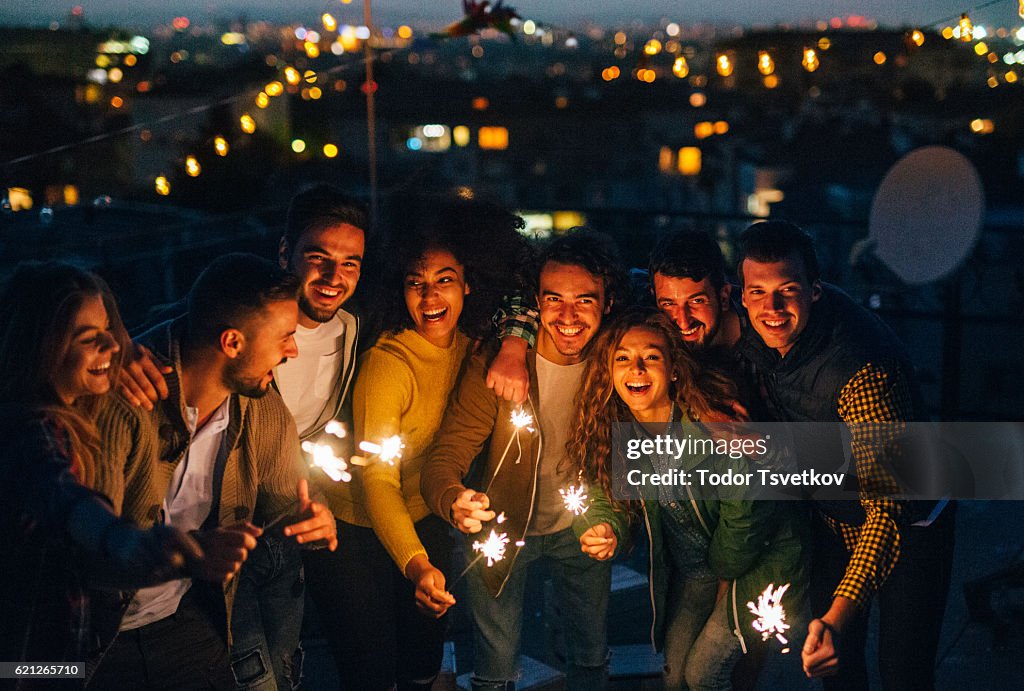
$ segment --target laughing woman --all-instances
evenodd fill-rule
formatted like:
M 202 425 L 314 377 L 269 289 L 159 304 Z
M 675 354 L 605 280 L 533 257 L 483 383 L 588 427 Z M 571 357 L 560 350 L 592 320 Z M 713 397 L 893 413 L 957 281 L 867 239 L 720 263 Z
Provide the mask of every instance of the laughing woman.
M 732 671 L 740 655 L 760 643 L 745 603 L 752 601 L 770 584 L 791 583 L 782 603 L 791 614 L 803 611 L 807 577 L 805 542 L 791 502 L 754 501 L 723 491 L 714 496 L 690 494 L 690 489 L 660 485 L 638 503 L 650 541 L 654 616 L 651 642 L 665 650 L 664 688 L 697 690 L 730 689 Z M 613 467 L 620 474 L 626 463 L 647 473 L 662 474 L 680 468 L 696 477 L 698 468 L 717 473 L 748 472 L 745 459 L 703 454 L 678 459 L 655 454 L 630 462 L 612 442 L 613 425 L 620 424 L 628 438 L 647 438 L 670 433 L 678 438 L 708 436 L 703 423 L 728 420 L 735 396 L 733 383 L 713 370 L 700 368 L 682 342 L 678 328 L 661 312 L 637 308 L 624 314 L 597 337 L 580 390 L 577 430 L 568 448 L 585 476 L 612 496 Z
M 349 632 L 338 667 L 343 687 L 360 690 L 429 689 L 440 667 L 446 623 L 442 615 L 456 602 L 445 586 L 451 548 L 447 523 L 430 513 L 420 493 L 420 471 L 472 339 L 488 335 L 491 318 L 504 296 L 521 288 L 509 267 L 525 267 L 530 252 L 518 231 L 523 223 L 518 217 L 488 204 L 463 200 L 432 201 L 428 210 L 407 216 L 415 221 L 395 238 L 390 256 L 392 269 L 385 287 L 385 332 L 362 357 L 352 399 L 356 440 L 376 442 L 398 434 L 405 445 L 401 458 L 394 465 L 377 460 L 369 465 L 351 483 L 351 500 L 339 514 L 339 539 L 345 546 L 335 557 L 350 561 L 345 582 L 332 585 L 347 614 L 337 625 Z
M 96 641 L 115 634 L 90 624 L 87 587 L 138 587 L 177 576 L 186 556 L 199 557 L 197 544 L 176 530 L 160 527 L 144 532 L 117 518 L 106 499 L 89 488 L 97 477 L 98 438 L 92 415 L 100 398 L 109 391 L 126 336 L 109 289 L 100 278 L 64 263 L 20 264 L 0 298 L 0 550 L 5 564 L 0 573 L 0 659 L 7 661 L 82 661 L 95 651 Z

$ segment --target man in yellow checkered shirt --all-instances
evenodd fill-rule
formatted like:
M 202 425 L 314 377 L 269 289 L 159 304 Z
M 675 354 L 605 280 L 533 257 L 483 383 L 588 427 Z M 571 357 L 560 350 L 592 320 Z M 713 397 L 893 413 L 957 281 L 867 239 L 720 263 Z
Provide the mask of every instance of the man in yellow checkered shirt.
M 907 503 L 892 498 L 901 488 L 886 468 L 892 459 L 883 457 L 895 435 L 920 414 L 912 368 L 896 336 L 874 315 L 860 307 L 836 287 L 821 284 L 812 240 L 804 231 L 787 222 L 771 221 L 754 224 L 739 237 L 738 273 L 749 321 L 735 350 L 756 376 L 767 405 L 785 422 L 842 422 L 851 430 L 856 501 L 814 501 L 815 553 L 812 574 L 812 605 L 819 616 L 811 621 L 802 653 L 805 672 L 812 677 L 826 677 L 825 689 L 867 689 L 868 683 L 864 654 L 867 619 L 872 599 L 879 601 L 880 629 L 878 666 L 885 689 L 928 689 L 934 687 L 934 662 L 948 589 L 953 547 L 953 508 L 939 503 L 923 522 L 910 515 Z

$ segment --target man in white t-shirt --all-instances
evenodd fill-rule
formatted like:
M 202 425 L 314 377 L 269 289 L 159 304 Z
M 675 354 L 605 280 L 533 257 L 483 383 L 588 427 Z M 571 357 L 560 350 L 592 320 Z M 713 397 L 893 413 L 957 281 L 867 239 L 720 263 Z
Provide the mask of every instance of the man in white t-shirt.
M 298 353 L 274 368 L 274 383 L 294 420 L 301 440 L 319 436 L 330 420 L 351 421 L 347 395 L 353 380 L 360 329 L 360 317 L 341 307 L 351 298 L 359 282 L 370 219 L 365 205 L 332 186 L 317 183 L 294 196 L 289 207 L 285 231 L 279 243 L 278 263 L 300 280 L 298 322 L 294 338 Z M 297 545 L 276 535 L 266 535 L 250 556 L 241 572 L 232 619 L 232 665 L 238 688 L 261 689 L 276 681 L 278 688 L 291 688 L 291 681 L 301 675 L 293 666 L 303 615 L 302 559 Z M 167 383 L 145 349 L 138 349 L 142 356 L 126 365 L 120 392 L 131 402 L 148 409 L 159 399 L 167 398 Z M 312 566 L 331 563 L 328 550 L 316 550 Z M 310 592 L 321 609 L 330 607 L 330 598 L 319 598 L 314 587 Z M 315 582 L 333 578 L 329 571 Z

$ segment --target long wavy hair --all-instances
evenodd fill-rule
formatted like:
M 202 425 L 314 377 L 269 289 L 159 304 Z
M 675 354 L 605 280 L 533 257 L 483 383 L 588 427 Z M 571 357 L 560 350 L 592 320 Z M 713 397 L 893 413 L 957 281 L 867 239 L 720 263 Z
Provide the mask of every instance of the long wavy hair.
M 463 265 L 465 281 L 469 288 L 458 323 L 460 330 L 472 339 L 485 338 L 492 333 L 491 320 L 507 296 L 524 293 L 533 264 L 532 250 L 520 231 L 525 225 L 521 218 L 490 202 L 456 197 L 423 195 L 406 202 L 392 232 L 384 290 L 380 296 L 384 331 L 395 333 L 415 327 L 405 302 L 404 287 L 406 275 L 422 262 L 427 252 L 433 250 L 449 251 Z
M 737 397 L 736 386 L 721 370 L 698 359 L 700 357 L 685 346 L 677 326 L 659 310 L 643 307 L 634 307 L 626 310 L 604 327 L 594 341 L 577 398 L 574 432 L 567 445 L 568 456 L 580 476 L 589 483 L 599 483 L 613 504 L 611 480 L 612 432 L 614 423 L 627 422 L 633 419 L 631 412 L 615 391 L 612 375 L 614 353 L 628 331 L 634 328 L 642 328 L 662 336 L 668 345 L 667 368 L 670 381 L 669 396 L 680 411 L 696 421 L 715 411 L 731 414 L 731 404 Z
M 0 297 L 0 402 L 6 407 L 29 413 L 40 413 L 50 418 L 66 433 L 69 450 L 81 469 L 83 484 L 90 485 L 95 477 L 95 461 L 100 448 L 94 420 L 101 396 L 80 396 L 70 407 L 59 397 L 56 378 L 71 345 L 75 318 L 86 299 L 99 295 L 107 312 L 113 336 L 121 348 L 120 353 L 113 353 L 109 375 L 112 384 L 117 381 L 121 362 L 120 356 L 129 345 L 129 339 L 120 317 L 114 298 L 107 284 L 98 276 L 65 263 L 52 262 L 19 264 Z

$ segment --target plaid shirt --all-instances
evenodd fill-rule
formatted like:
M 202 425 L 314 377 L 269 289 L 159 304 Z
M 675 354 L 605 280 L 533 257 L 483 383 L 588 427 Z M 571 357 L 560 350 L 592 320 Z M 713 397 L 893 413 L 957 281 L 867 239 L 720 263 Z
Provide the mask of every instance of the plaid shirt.
M 514 295 L 507 298 L 504 304 L 495 314 L 492 321 L 497 330 L 497 335 L 501 339 L 511 336 L 524 338 L 532 349 L 534 347 L 539 323 L 539 313 L 536 308 L 530 307 L 527 299 L 520 295 Z
M 901 502 L 891 498 L 900 491 L 897 481 L 886 471 L 880 456 L 888 444 L 904 430 L 906 421 L 912 418 L 912 400 L 908 380 L 900 368 L 889 368 L 868 362 L 843 387 L 838 400 L 838 414 L 852 432 L 852 451 L 860 492 L 860 502 L 867 516 L 861 525 L 850 525 L 825 516 L 825 520 L 843 541 L 851 556 L 843 577 L 833 595 L 849 598 L 861 606 L 866 604 L 892 571 L 900 555 L 900 532 L 897 524 L 902 508 Z

